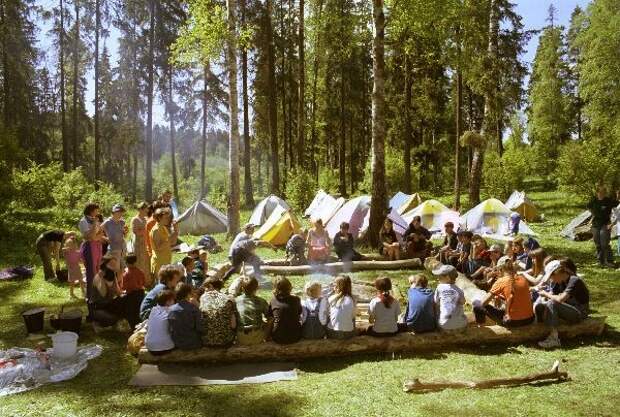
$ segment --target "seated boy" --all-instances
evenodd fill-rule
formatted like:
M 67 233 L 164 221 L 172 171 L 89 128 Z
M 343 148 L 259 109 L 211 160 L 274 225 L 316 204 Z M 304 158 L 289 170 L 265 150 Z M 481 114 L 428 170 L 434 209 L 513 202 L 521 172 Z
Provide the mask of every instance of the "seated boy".
M 181 281 L 190 285 L 192 285 L 192 273 L 195 267 L 195 259 L 189 256 L 187 256 L 182 259 L 181 264 L 182 264 L 184 269 L 183 274 Z
M 340 229 L 334 237 L 333 244 L 334 249 L 339 259 L 346 262 L 357 261 L 363 259 L 362 255 L 355 251 L 354 246 L 354 242 L 353 235 L 349 231 L 349 223 L 345 222 L 340 224 Z
M 307 259 L 305 254 L 306 246 L 306 242 L 308 233 L 307 229 L 304 229 L 299 233 L 294 234 L 288 241 L 286 245 L 286 258 L 291 266 L 307 264 Z
M 434 331 L 436 327 L 435 307 L 433 298 L 434 294 L 432 288 L 427 288 L 428 282 L 426 276 L 419 274 L 409 278 L 410 287 L 407 294 L 407 306 L 404 318 L 404 323 L 408 331 L 412 331 L 416 333 L 420 333 Z
M 449 263 L 448 254 L 453 251 L 455 251 L 459 242 L 457 236 L 456 232 L 454 230 L 454 225 L 451 221 L 444 224 L 445 235 L 442 247 L 439 250 L 439 261 L 445 264 Z
M 207 258 L 208 252 L 204 250 L 200 250 L 198 260 L 195 261 L 195 265 L 191 275 L 191 283 L 194 288 L 199 288 L 203 283 L 206 277 L 206 272 L 208 268 Z
M 197 305 L 191 302 L 189 297 L 192 297 L 193 289 L 191 285 L 185 282 L 180 282 L 176 287 L 176 303 L 169 308 L 168 318 L 171 336 L 176 348 L 183 350 L 199 349 L 202 345 L 202 334 L 203 330 L 202 321 L 202 315 Z
M 242 289 L 243 293 L 236 298 L 236 303 L 238 315 L 237 342 L 241 345 L 252 345 L 260 343 L 265 340 L 266 332 L 266 323 L 265 319 L 269 308 L 267 301 L 255 295 L 258 288 L 258 282 L 256 278 L 252 277 L 246 277 L 242 282 Z
M 467 319 L 464 313 L 465 296 L 463 292 L 455 283 L 458 274 L 456 269 L 450 265 L 441 265 L 432 271 L 433 275 L 437 276 L 439 283 L 435 291 L 434 300 L 438 313 L 438 325 L 441 330 L 453 330 L 465 328 L 467 325 Z
M 460 231 L 457 235 L 458 243 L 456 249 L 453 251 L 449 251 L 448 254 L 449 263 L 457 268 L 461 272 L 469 260 L 472 247 L 471 242 L 473 235 L 470 231 Z
M 126 305 L 133 310 L 129 314 L 133 317 L 138 317 L 140 305 L 145 295 L 145 289 L 144 289 L 146 278 L 143 272 L 136 266 L 137 260 L 137 256 L 134 254 L 128 254 L 125 258 L 125 262 L 127 267 L 121 279 L 120 288 L 126 295 L 127 299 L 131 301 Z

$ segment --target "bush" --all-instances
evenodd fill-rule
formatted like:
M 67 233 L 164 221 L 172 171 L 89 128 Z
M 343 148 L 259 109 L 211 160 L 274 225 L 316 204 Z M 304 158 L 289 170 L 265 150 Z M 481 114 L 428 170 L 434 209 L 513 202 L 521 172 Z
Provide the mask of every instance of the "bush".
M 294 170 L 289 173 L 285 193 L 288 202 L 296 211 L 302 213 L 307 208 L 314 198 L 313 192 L 317 189 L 317 185 L 308 170 Z
M 52 207 L 54 201 L 54 187 L 63 180 L 62 164 L 58 163 L 54 163 L 44 166 L 32 162 L 25 170 L 13 170 L 12 187 L 14 190 L 14 196 L 13 200 L 19 205 L 25 208 L 36 209 Z
M 490 197 L 494 197 L 504 201 L 514 190 L 521 189 L 528 171 L 528 165 L 526 155 L 528 154 L 527 149 L 520 149 L 511 147 L 500 157 L 498 153 L 494 151 L 486 152 L 483 170 L 483 176 L 485 188 Z

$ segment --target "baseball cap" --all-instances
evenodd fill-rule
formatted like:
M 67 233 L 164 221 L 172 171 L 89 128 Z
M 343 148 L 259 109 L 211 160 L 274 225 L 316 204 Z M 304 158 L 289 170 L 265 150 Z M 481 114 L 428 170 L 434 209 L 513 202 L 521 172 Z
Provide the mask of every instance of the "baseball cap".
M 545 282 L 549 280 L 552 274 L 562 267 L 561 262 L 558 260 L 555 260 L 551 261 L 546 265 L 544 269 L 544 273 L 543 282 Z
M 443 264 L 438 266 L 432 270 L 432 274 L 438 276 L 448 275 L 452 275 L 456 273 L 457 272 L 454 266 L 450 265 L 445 265 Z
M 508 256 L 502 256 L 497 262 L 497 267 L 502 267 L 508 263 L 508 262 L 512 262 L 512 259 Z
M 119 212 L 124 212 L 126 211 L 123 205 L 119 204 L 115 204 L 112 208 L 112 212 L 114 213 Z

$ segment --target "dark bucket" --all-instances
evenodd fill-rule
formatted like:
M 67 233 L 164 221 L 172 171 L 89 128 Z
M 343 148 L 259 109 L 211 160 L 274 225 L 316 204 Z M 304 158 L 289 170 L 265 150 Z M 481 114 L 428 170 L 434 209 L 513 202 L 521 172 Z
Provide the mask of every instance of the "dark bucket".
M 45 308 L 35 308 L 21 313 L 24 320 L 27 331 L 27 333 L 37 333 L 42 331 L 44 327 L 44 318 Z
M 58 317 L 54 317 L 50 318 L 50 325 L 56 330 L 73 332 L 79 335 L 82 322 L 82 312 L 79 310 L 71 310 L 67 311 L 61 311 Z
M 56 277 L 59 282 L 61 282 L 66 283 L 68 280 L 68 270 L 66 269 L 56 270 Z

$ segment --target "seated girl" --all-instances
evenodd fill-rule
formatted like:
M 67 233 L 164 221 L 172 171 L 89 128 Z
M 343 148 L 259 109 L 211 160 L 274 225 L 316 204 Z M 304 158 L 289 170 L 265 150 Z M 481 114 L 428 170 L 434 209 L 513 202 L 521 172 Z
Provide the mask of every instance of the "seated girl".
M 497 262 L 502 256 L 502 250 L 501 246 L 497 244 L 493 244 L 487 252 L 487 258 L 488 260 L 486 265 L 482 265 L 469 276 L 476 286 L 486 291 L 490 288 L 499 276 L 500 272 L 497 268 Z
M 487 296 L 479 302 L 474 304 L 473 308 L 477 324 L 484 324 L 486 316 L 490 317 L 493 321 L 502 326 L 507 327 L 518 327 L 530 324 L 534 321 L 534 317 L 531 298 L 530 294 L 529 283 L 522 275 L 517 274 L 515 266 L 509 257 L 504 256 L 498 262 L 498 266 L 502 273 L 502 277 L 495 282 Z M 505 308 L 498 308 L 488 303 L 495 299 L 500 299 L 504 304 Z
M 384 256 L 388 258 L 388 260 L 396 260 L 400 259 L 400 244 L 398 240 L 397 236 L 393 228 L 393 224 L 392 219 L 386 218 L 381 229 L 379 233 L 379 238 L 381 245 L 379 249 L 379 253 Z
M 265 340 L 266 334 L 266 323 L 265 319 L 267 315 L 269 307 L 268 302 L 255 294 L 259 286 L 256 277 L 251 277 L 246 277 L 242 280 L 241 285 L 242 294 L 236 297 L 236 304 L 239 324 L 237 332 L 237 340 L 239 345 L 253 345 L 261 343 Z
M 355 327 L 356 303 L 352 296 L 352 283 L 350 277 L 345 275 L 341 275 L 335 278 L 334 287 L 334 293 L 328 299 L 328 314 L 329 320 L 327 326 L 327 334 L 328 338 L 341 339 L 347 339 L 356 335 Z
M 377 291 L 377 296 L 370 301 L 368 309 L 369 319 L 372 326 L 368 328 L 367 333 L 372 336 L 379 337 L 383 337 L 395 335 L 398 331 L 398 327 L 397 322 L 400 311 L 399 301 L 391 295 L 392 284 L 390 279 L 386 277 L 380 277 L 375 280 L 375 287 Z
M 168 319 L 168 313 L 169 307 L 175 303 L 175 294 L 173 290 L 165 289 L 160 292 L 156 298 L 157 304 L 152 309 L 149 316 L 146 336 L 145 337 L 145 346 L 150 353 L 157 356 L 166 354 L 170 352 L 174 349 L 175 345 L 171 335 L 170 326 Z
M 434 299 L 434 293 L 432 289 L 428 287 L 428 281 L 425 275 L 419 274 L 409 278 L 410 287 L 407 294 L 408 300 L 404 319 L 407 330 L 417 333 L 422 333 L 436 330 L 436 323 Z
M 202 312 L 204 329 L 203 334 L 203 344 L 207 346 L 219 346 L 224 347 L 232 345 L 235 339 L 237 326 L 236 313 L 236 306 L 233 300 L 227 295 L 221 292 L 223 285 L 223 281 L 217 277 L 208 277 L 203 284 L 204 292 L 200 299 L 200 311 Z
M 300 340 L 302 335 L 300 318 L 302 313 L 301 301 L 298 296 L 291 295 L 292 285 L 286 277 L 277 276 L 274 283 L 273 297 L 270 302 L 267 316 L 269 320 L 270 336 L 273 341 L 280 344 L 289 344 L 294 343 Z
M 311 281 L 305 285 L 304 290 L 306 297 L 302 301 L 302 337 L 305 339 L 323 339 L 326 334 L 326 326 L 328 318 L 328 304 L 327 299 L 321 296 L 321 292 L 322 288 L 320 283 L 316 281 Z
M 173 290 L 181 279 L 181 272 L 177 266 L 173 265 L 163 265 L 159 270 L 158 277 L 159 283 L 152 288 L 144 297 L 141 303 L 139 311 L 140 311 L 140 319 L 144 321 L 147 320 L 151 310 L 156 304 L 156 296 L 162 291 L 166 289 Z
M 202 338 L 203 330 L 202 315 L 197 305 L 199 303 L 194 299 L 192 299 L 194 290 L 191 284 L 184 282 L 179 282 L 176 287 L 176 303 L 169 308 L 168 313 L 168 318 L 171 336 L 176 349 L 187 350 L 202 348 Z
M 535 286 L 541 283 L 544 275 L 544 260 L 547 256 L 545 250 L 541 248 L 538 248 L 528 253 L 530 258 L 531 258 L 532 264 L 531 268 L 523 272 L 522 275 L 529 281 L 530 285 Z
M 286 253 L 286 259 L 291 266 L 299 265 L 303 265 L 307 264 L 307 259 L 305 253 L 306 246 L 306 242 L 308 235 L 308 229 L 304 229 L 297 233 L 292 235 L 287 242 L 285 247 Z
M 438 325 L 441 330 L 452 330 L 467 328 L 467 319 L 464 313 L 464 309 L 465 299 L 463 291 L 455 284 L 458 274 L 455 268 L 450 265 L 442 265 L 432 270 L 432 274 L 438 277 L 439 283 L 435 291 L 434 301 L 438 312 Z
M 329 258 L 331 247 L 331 241 L 327 232 L 324 227 L 321 219 L 319 219 L 314 223 L 314 227 L 308 232 L 307 242 L 308 252 L 308 258 L 309 262 L 318 263 L 325 263 Z
M 358 261 L 363 259 L 363 256 L 354 249 L 354 240 L 353 236 L 349 231 L 349 223 L 343 222 L 340 226 L 340 230 L 335 234 L 333 243 L 334 249 L 339 259 L 345 262 Z

